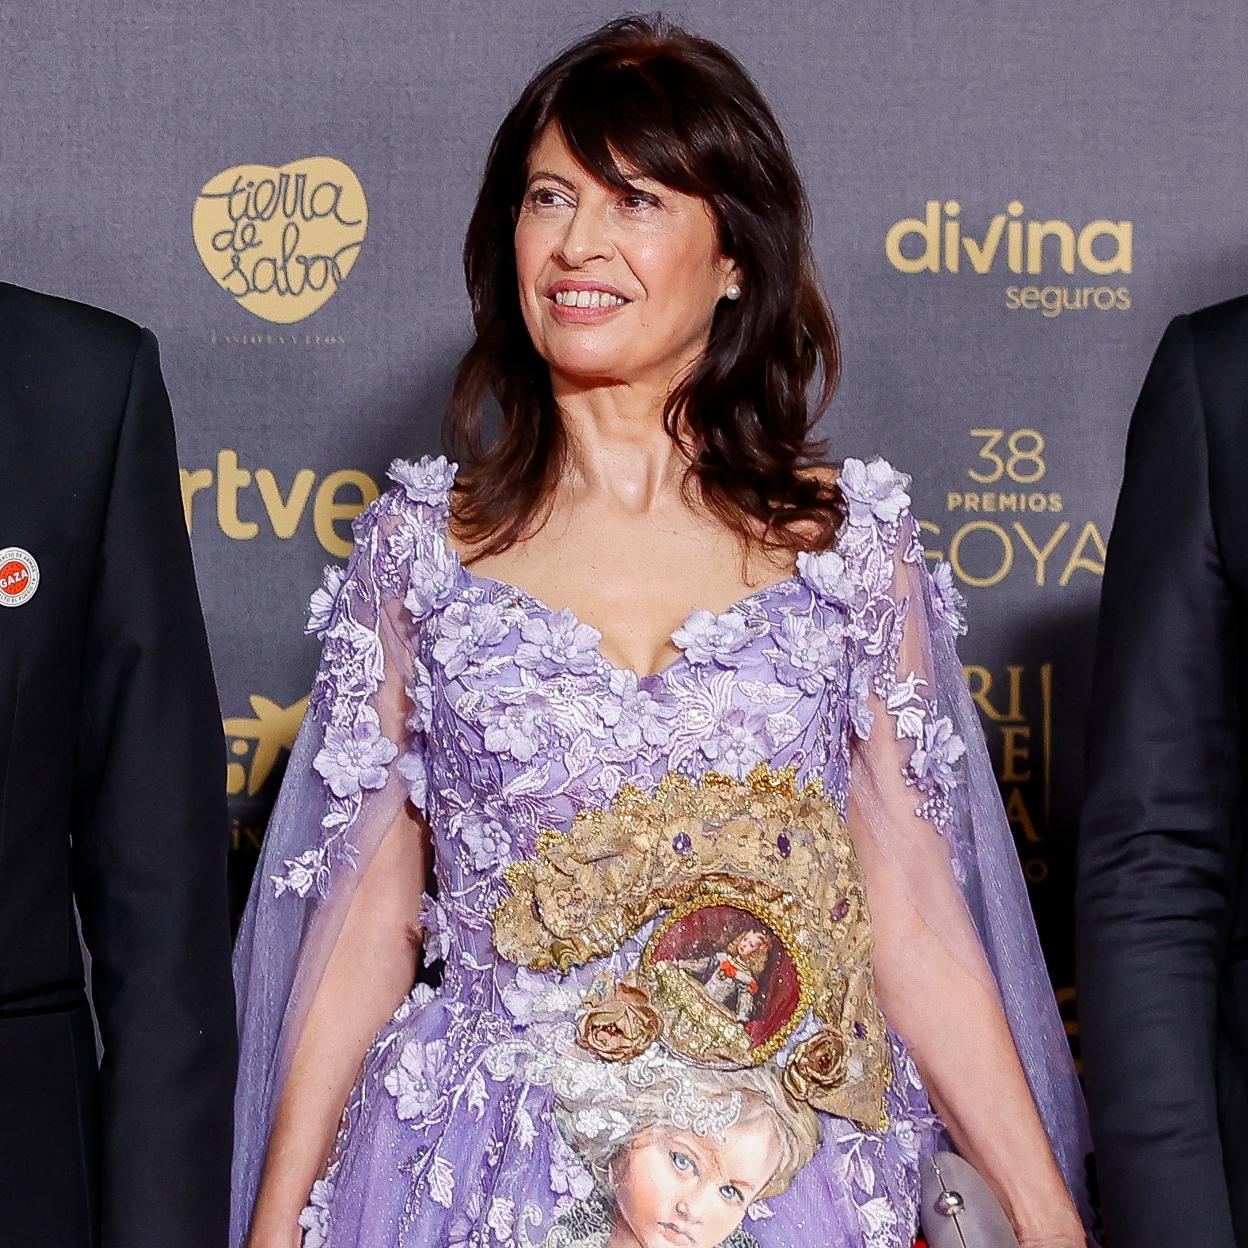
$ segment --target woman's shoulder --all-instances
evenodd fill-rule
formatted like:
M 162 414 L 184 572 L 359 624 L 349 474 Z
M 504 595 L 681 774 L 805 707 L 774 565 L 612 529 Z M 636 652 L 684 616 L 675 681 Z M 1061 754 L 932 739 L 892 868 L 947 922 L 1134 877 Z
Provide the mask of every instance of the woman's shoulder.
M 846 505 L 846 521 L 851 525 L 895 525 L 909 512 L 911 503 L 910 487 L 912 478 L 880 456 L 867 460 L 846 457 L 840 468 L 837 484 Z
M 382 512 L 403 513 L 415 525 L 437 539 L 437 544 L 453 552 L 463 563 L 470 563 L 476 553 L 473 541 L 466 537 L 458 517 L 456 504 L 468 489 L 471 479 L 444 455 L 433 456 L 427 454 L 416 460 L 395 459 L 386 474 L 396 484 L 376 502 Z
M 451 494 L 457 467 L 444 456 L 424 455 L 416 460 L 392 460 L 387 474 L 394 485 L 373 499 L 351 522 L 353 544 L 345 567 L 332 565 L 325 568 L 323 582 L 310 599 L 307 631 L 322 637 L 338 615 L 338 605 L 345 590 L 359 602 L 369 602 L 374 613 L 378 604 L 401 598 L 414 619 L 421 618 L 453 591 L 459 563 L 445 541 Z
M 390 464 L 386 474 L 392 484 L 362 509 L 351 523 L 356 546 L 368 541 L 379 530 L 388 535 L 398 528 L 427 532 L 444 532 L 450 512 L 452 490 L 456 481 L 457 465 L 442 455 L 435 456 L 427 454 L 413 460 L 395 458 Z
M 910 514 L 911 498 L 910 492 L 911 476 L 895 468 L 888 460 L 878 456 L 867 460 L 847 456 L 840 464 L 812 465 L 798 470 L 802 476 L 815 479 L 825 486 L 837 488 L 845 508 L 845 526 L 852 528 L 868 527 L 882 529 L 890 536 L 895 536 L 903 520 Z
M 917 525 L 911 518 L 910 478 L 881 457 L 865 460 L 848 457 L 839 465 L 822 465 L 802 470 L 830 485 L 835 484 L 841 496 L 845 516 L 830 549 L 800 551 L 796 558 L 798 574 L 820 597 L 851 609 L 874 596 L 877 590 L 892 577 L 894 558 L 914 561 L 922 557 Z
M 444 518 L 449 509 L 451 493 L 457 479 L 458 465 L 443 455 L 434 456 L 427 454 L 413 460 L 395 458 L 387 469 L 387 475 L 394 484 L 388 494 L 401 503 L 430 510 Z

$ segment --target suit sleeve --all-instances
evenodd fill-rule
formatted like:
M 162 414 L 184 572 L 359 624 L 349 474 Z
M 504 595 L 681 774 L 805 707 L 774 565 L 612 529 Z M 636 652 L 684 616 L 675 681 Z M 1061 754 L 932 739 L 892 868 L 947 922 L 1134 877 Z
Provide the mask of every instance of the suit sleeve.
M 236 1055 L 226 875 L 227 823 L 224 789 L 224 744 L 215 685 L 179 493 L 173 424 L 154 337 L 145 329 L 138 340 L 99 543 L 89 618 L 74 853 L 75 889 L 92 966 L 92 993 L 103 1043 L 101 1074 L 101 1207 L 103 1248 L 221 1248 L 226 1242 L 232 1094 Z
M 1081 1030 L 1109 1247 L 1181 1243 L 1187 1248 L 1235 1248 L 1218 1128 L 1215 1079 L 1216 992 L 1229 915 L 1230 801 L 1238 776 L 1233 600 L 1212 525 L 1208 442 L 1190 323 L 1181 316 L 1167 330 L 1152 362 L 1130 426 L 1123 485 L 1107 554 L 1088 745 L 1089 785 L 1080 831 L 1077 909 Z

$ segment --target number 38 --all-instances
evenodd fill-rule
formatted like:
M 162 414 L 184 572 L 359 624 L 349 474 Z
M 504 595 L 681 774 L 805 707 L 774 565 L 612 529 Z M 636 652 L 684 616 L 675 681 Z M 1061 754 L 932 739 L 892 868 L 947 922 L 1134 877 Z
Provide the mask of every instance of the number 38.
M 977 483 L 988 484 L 997 482 L 1004 476 L 1019 484 L 1031 484 L 1044 477 L 1047 469 L 1042 455 L 1045 448 L 1045 437 L 1034 429 L 1024 428 L 1011 431 L 1008 435 L 1001 429 L 973 429 L 969 431 L 971 437 L 982 440 L 978 458 L 991 466 L 988 470 L 968 469 L 968 476 Z M 1008 455 L 1003 456 L 997 449 L 1004 439 Z

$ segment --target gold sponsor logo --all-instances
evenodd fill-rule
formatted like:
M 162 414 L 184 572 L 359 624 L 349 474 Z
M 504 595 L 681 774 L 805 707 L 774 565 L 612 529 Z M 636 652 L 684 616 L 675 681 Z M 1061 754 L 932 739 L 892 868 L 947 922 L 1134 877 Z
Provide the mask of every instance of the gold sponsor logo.
M 1003 521 L 978 519 L 946 527 L 924 520 L 920 527 L 942 543 L 927 550 L 929 557 L 949 560 L 955 575 L 962 583 L 978 588 L 996 587 L 1012 575 L 1028 577 L 1038 588 L 1053 584 L 1065 589 L 1080 572 L 1099 578 L 1104 574 L 1106 544 L 1101 529 L 1093 520 L 1075 524 L 1065 519 L 1048 526 L 1022 520 Z
M 962 204 L 955 199 L 928 199 L 921 217 L 905 217 L 893 223 L 885 233 L 884 254 L 894 269 L 904 274 L 938 273 L 988 275 L 1003 271 L 1031 278 L 1056 271 L 1072 276 L 1081 272 L 1100 278 L 1133 273 L 1133 224 L 1130 220 L 1098 218 L 1079 226 L 1065 219 L 1031 217 L 1020 200 L 1014 199 L 979 228 L 971 228 L 962 216 Z M 1025 283 L 1005 287 L 1006 309 L 1036 311 L 1049 320 L 1067 311 L 1126 311 L 1132 307 L 1129 288 L 1124 284 L 1067 285 Z
M 209 178 L 196 197 L 192 219 L 194 241 L 200 257 L 211 276 L 241 306 L 263 320 L 288 325 L 308 317 L 333 296 L 354 267 L 367 232 L 367 204 L 360 181 L 350 166 L 330 157 L 308 157 L 279 167 L 251 164 L 233 166 Z
M 947 558 L 957 579 L 977 588 L 993 587 L 1017 571 L 1027 574 L 1038 588 L 1053 583 L 1065 588 L 1081 572 L 1103 577 L 1106 546 L 1104 535 L 1096 522 L 1049 518 L 1065 512 L 1064 494 L 1043 484 L 1048 473 L 1045 436 L 1036 429 L 971 428 L 967 433 L 980 446 L 965 474 L 969 484 L 946 492 L 946 510 L 956 518 L 947 526 L 924 520 L 921 527 L 942 544 L 926 552 L 932 558 Z
M 353 545 L 349 522 L 378 496 L 378 486 L 370 475 L 355 469 L 337 469 L 320 478 L 311 468 L 299 468 L 285 485 L 272 469 L 243 467 L 236 449 L 219 450 L 214 467 L 180 468 L 182 497 L 187 530 L 193 533 L 195 520 L 209 510 L 220 532 L 231 540 L 248 541 L 266 531 L 283 540 L 292 538 L 309 515 L 318 541 L 326 552 L 337 558 L 349 557 Z
M 963 666 L 964 678 L 980 716 L 996 767 L 996 775 L 1008 819 L 1014 831 L 1026 878 L 1035 885 L 1048 879 L 1048 861 L 1039 849 L 1052 812 L 1053 665 L 1045 662 L 1029 675 L 1026 665 L 1007 665 L 1002 673 L 983 665 L 967 664 Z
M 281 755 L 292 748 L 308 702 L 306 696 L 290 706 L 282 706 L 261 695 L 253 694 L 248 698 L 252 712 L 250 716 L 227 717 L 223 721 L 228 753 L 226 785 L 228 795 L 253 797 L 263 789 Z

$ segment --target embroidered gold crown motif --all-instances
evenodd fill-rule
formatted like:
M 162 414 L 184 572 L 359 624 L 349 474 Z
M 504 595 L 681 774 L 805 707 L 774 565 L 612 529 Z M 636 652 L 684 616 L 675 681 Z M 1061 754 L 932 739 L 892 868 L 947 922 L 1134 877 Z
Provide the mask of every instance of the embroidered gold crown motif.
M 891 1056 L 874 988 L 870 920 L 860 866 L 836 805 L 816 783 L 797 787 L 795 768 L 775 769 L 759 764 L 744 781 L 711 772 L 696 782 L 669 772 L 651 795 L 624 785 L 609 807 L 579 813 L 567 833 L 543 832 L 533 857 L 507 868 L 511 893 L 493 912 L 494 943 L 501 956 L 535 970 L 564 972 L 610 954 L 656 918 L 637 965 L 618 984 L 599 980 L 578 1021 L 578 1041 L 606 1061 L 630 1060 L 656 1040 L 673 1052 L 701 1065 L 729 1068 L 751 1067 L 776 1056 L 812 1014 L 818 1025 L 787 1054 L 783 1085 L 792 1098 L 877 1131 L 888 1125 L 883 1096 L 892 1076 Z

